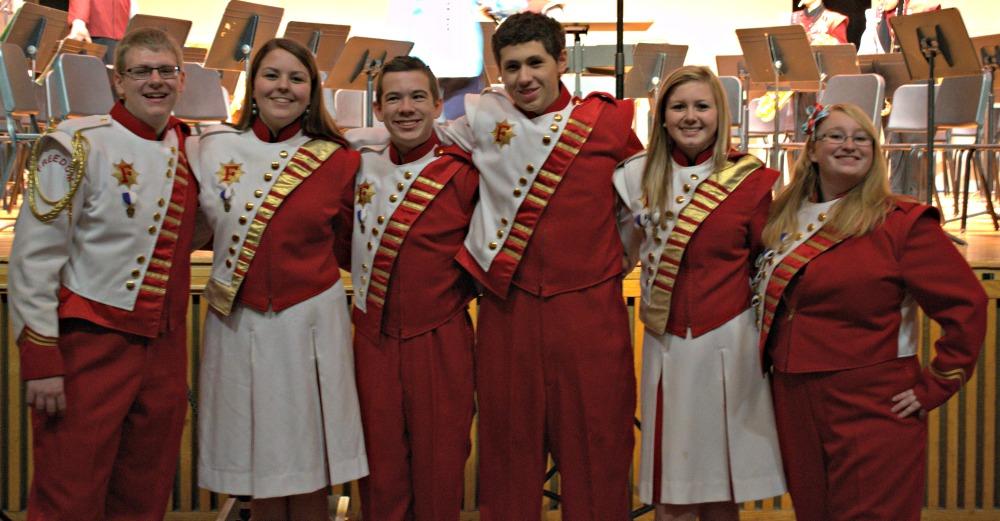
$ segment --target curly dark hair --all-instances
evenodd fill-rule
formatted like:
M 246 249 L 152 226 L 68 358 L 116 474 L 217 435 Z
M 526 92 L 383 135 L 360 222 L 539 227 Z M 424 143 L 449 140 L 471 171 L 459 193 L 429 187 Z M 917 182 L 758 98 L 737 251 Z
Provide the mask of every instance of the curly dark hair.
M 500 52 L 504 47 L 526 43 L 533 41 L 539 41 L 550 55 L 557 61 L 565 47 L 565 32 L 561 24 L 552 18 L 541 14 L 529 12 L 524 12 L 510 16 L 498 27 L 492 38 L 492 44 L 494 56 L 497 62 L 500 63 Z

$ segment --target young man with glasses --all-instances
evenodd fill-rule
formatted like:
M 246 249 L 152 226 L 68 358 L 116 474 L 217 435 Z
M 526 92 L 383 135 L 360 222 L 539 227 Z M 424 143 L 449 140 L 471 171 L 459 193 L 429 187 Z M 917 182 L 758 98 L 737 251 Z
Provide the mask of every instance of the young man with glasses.
M 186 315 L 190 273 L 189 264 L 198 188 L 183 150 L 188 128 L 170 114 L 184 83 L 180 48 L 159 29 L 141 29 L 126 35 L 117 50 L 113 83 L 120 98 L 108 115 L 66 120 L 37 144 L 29 168 L 28 190 L 18 219 L 10 264 L 10 293 L 14 331 L 20 351 L 20 376 L 26 383 L 26 400 L 32 408 L 34 478 L 28 504 L 28 519 L 162 519 L 170 493 L 186 410 Z

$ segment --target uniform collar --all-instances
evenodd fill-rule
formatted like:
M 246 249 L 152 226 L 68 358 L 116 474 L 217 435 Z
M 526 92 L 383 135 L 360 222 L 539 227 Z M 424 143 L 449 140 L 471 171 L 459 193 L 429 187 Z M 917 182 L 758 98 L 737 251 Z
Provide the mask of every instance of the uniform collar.
M 395 145 L 390 145 L 390 158 L 393 164 L 398 165 L 411 163 L 420 159 L 433 150 L 441 142 L 437 136 L 433 131 L 427 141 L 406 153 L 401 155 L 398 151 Z
M 541 113 L 535 113 L 523 110 L 518 107 L 518 110 L 528 117 L 533 118 L 546 114 L 562 110 L 569 104 L 572 99 L 567 88 L 560 82 L 560 92 L 556 100 Z
M 693 161 L 690 161 L 685 154 L 675 147 L 672 150 L 672 159 L 678 164 L 682 166 L 693 166 L 701 164 L 713 157 L 714 149 L 714 143 L 703 151 L 699 153 Z
M 272 134 L 270 129 L 259 117 L 254 119 L 251 128 L 258 139 L 264 142 L 273 143 L 282 142 L 292 137 L 301 130 L 301 119 L 297 119 L 279 131 L 276 136 Z
M 190 135 L 190 128 L 180 120 L 172 116 L 170 116 L 165 127 L 161 133 L 157 135 L 156 130 L 148 124 L 135 116 L 125 107 L 123 101 L 118 100 L 112 108 L 110 112 L 111 118 L 136 135 L 144 139 L 155 141 L 160 141 L 171 130 L 178 126 L 185 135 Z

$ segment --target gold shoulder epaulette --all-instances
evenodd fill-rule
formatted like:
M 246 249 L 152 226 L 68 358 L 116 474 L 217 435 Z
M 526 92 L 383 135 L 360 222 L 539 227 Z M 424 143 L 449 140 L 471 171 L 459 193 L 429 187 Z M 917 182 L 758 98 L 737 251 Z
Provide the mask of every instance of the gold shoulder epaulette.
M 42 193 L 37 179 L 38 171 L 38 161 L 45 136 L 36 141 L 33 145 L 28 165 L 27 186 L 27 197 L 30 209 L 34 216 L 41 222 L 48 223 L 52 221 L 64 210 L 71 207 L 73 199 L 86 173 L 86 165 L 90 149 L 89 142 L 83 135 L 83 131 L 90 127 L 75 130 L 73 134 L 71 145 L 71 161 L 68 168 L 69 178 L 69 188 L 63 196 L 57 199 L 49 199 Z M 38 208 L 38 198 L 51 207 L 49 211 L 42 213 Z

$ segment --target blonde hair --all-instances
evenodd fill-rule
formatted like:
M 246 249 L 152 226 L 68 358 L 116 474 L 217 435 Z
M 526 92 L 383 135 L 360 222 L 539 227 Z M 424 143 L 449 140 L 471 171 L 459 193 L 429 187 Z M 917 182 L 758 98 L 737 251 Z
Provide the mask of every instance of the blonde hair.
M 827 107 L 830 113 L 840 112 L 854 120 L 872 139 L 872 163 L 863 180 L 846 193 L 833 207 L 826 225 L 841 237 L 857 237 L 866 234 L 881 224 L 896 200 L 890 190 L 887 166 L 881 150 L 881 144 L 873 123 L 860 108 L 852 104 L 835 104 Z M 782 233 L 798 230 L 797 214 L 802 202 L 816 197 L 819 178 L 818 166 L 809 158 L 809 152 L 813 151 L 816 144 L 815 138 L 824 122 L 825 118 L 817 123 L 813 133 L 808 136 L 804 151 L 795 164 L 792 181 L 775 199 L 770 208 L 769 219 L 762 233 L 763 241 L 768 248 L 777 248 L 782 243 Z
M 644 201 L 647 208 L 660 210 L 661 220 L 665 219 L 666 204 L 669 199 L 672 175 L 672 153 L 675 145 L 664 126 L 666 103 L 678 86 L 691 82 L 703 82 L 711 88 L 717 110 L 717 129 L 713 153 L 713 171 L 719 171 L 726 166 L 730 145 L 730 118 L 724 89 L 717 77 L 711 70 L 703 66 L 683 66 L 670 74 L 662 84 L 655 104 L 654 121 L 651 129 L 647 157 L 642 179 Z

